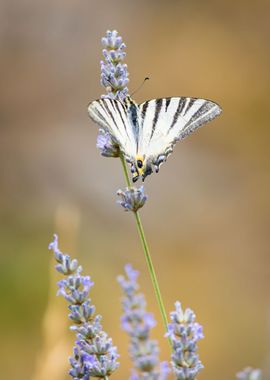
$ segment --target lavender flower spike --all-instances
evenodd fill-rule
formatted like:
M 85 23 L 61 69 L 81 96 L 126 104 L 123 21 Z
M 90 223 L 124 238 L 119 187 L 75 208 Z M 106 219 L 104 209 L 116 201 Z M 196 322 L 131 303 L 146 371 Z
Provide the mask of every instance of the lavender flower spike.
M 159 366 L 159 360 L 158 356 L 159 352 L 157 342 L 149 339 L 151 329 L 155 326 L 156 323 L 152 315 L 146 312 L 146 302 L 143 294 L 137 292 L 139 287 L 137 280 L 139 273 L 133 269 L 131 265 L 126 265 L 125 267 L 126 277 L 122 276 L 118 276 L 118 281 L 124 292 L 124 297 L 122 303 L 124 314 L 121 320 L 123 329 L 127 332 L 130 337 L 130 344 L 129 351 L 135 367 L 129 380 L 166 380 L 170 371 L 167 363 L 161 363 Z
M 120 150 L 118 145 L 111 134 L 108 132 L 100 128 L 99 133 L 97 139 L 97 147 L 102 155 L 106 157 L 119 157 L 120 153 Z
M 139 189 L 134 187 L 128 188 L 127 187 L 125 191 L 119 190 L 118 189 L 117 194 L 122 199 L 117 202 L 126 210 L 124 211 L 131 211 L 135 212 L 142 207 L 143 207 L 147 199 L 147 197 L 144 193 L 144 188 L 142 185 Z
M 126 46 L 123 42 L 121 36 L 119 36 L 117 30 L 107 31 L 106 36 L 101 39 L 102 43 L 104 47 L 103 51 L 104 61 L 101 61 L 101 84 L 105 87 L 107 94 L 103 96 L 106 97 L 123 101 L 128 94 L 128 90 L 127 85 L 129 81 L 128 76 L 127 65 L 122 63 L 126 54 L 124 50 Z
M 195 313 L 190 309 L 183 310 L 181 306 L 180 302 L 175 302 L 175 310 L 169 314 L 172 322 L 168 326 L 168 333 L 164 336 L 169 336 L 171 340 L 173 348 L 172 359 L 172 367 L 177 380 L 194 380 L 203 366 L 196 353 L 198 348 L 197 345 L 197 341 L 203 338 L 202 326 L 195 322 Z
M 49 249 L 54 251 L 54 255 L 57 262 L 56 269 L 66 277 L 57 283 L 59 288 L 58 294 L 63 296 L 70 305 L 68 307 L 70 311 L 69 317 L 73 323 L 70 329 L 76 332 L 76 338 L 73 357 L 70 357 L 71 368 L 69 373 L 74 380 L 82 379 L 87 380 L 91 378 L 106 379 L 117 369 L 119 365 L 117 361 L 118 355 L 116 347 L 113 346 L 112 341 L 102 329 L 100 322 L 101 316 L 95 314 L 95 306 L 91 304 L 91 300 L 89 297 L 90 288 L 94 285 L 89 276 L 81 276 L 82 267 L 78 265 L 77 260 L 73 260 L 67 255 L 62 253 L 58 247 L 58 237 L 54 234 L 54 241 L 49 245 Z
M 123 63 L 126 54 L 124 50 L 126 46 L 123 42 L 117 31 L 107 31 L 106 36 L 101 40 L 104 47 L 103 52 L 104 60 L 101 61 L 101 85 L 105 87 L 106 91 L 106 95 L 102 95 L 102 97 L 123 101 L 127 97 L 128 93 L 127 85 L 129 81 L 128 76 L 127 65 Z M 119 157 L 120 153 L 119 147 L 113 136 L 106 130 L 100 129 L 97 141 L 97 147 L 103 156 L 108 157 Z
M 237 379 L 240 380 L 261 380 L 262 378 L 262 373 L 261 369 L 255 369 L 251 367 L 246 367 L 241 371 L 236 374 Z

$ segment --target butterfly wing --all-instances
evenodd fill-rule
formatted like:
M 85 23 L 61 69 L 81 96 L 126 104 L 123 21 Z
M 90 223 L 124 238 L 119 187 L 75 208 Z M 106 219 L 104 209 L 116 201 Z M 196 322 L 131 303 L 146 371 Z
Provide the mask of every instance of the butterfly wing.
M 137 142 L 135 134 L 133 125 L 130 120 L 127 113 L 127 109 L 126 105 L 119 101 L 113 99 L 105 98 L 91 102 L 88 107 L 88 111 L 90 118 L 104 129 L 108 131 L 113 137 L 116 141 L 120 149 L 124 155 L 127 161 L 133 162 L 136 153 L 137 147 Z
M 183 97 L 173 97 L 169 98 L 154 99 L 143 103 L 139 105 L 140 114 L 139 129 L 138 151 L 141 156 L 145 155 L 145 159 L 148 167 L 149 175 L 150 173 L 150 167 L 153 163 L 157 172 L 160 164 L 166 160 L 167 156 L 171 153 L 176 142 L 183 139 L 195 130 L 213 119 L 221 113 L 221 108 L 215 103 L 211 101 L 202 99 Z

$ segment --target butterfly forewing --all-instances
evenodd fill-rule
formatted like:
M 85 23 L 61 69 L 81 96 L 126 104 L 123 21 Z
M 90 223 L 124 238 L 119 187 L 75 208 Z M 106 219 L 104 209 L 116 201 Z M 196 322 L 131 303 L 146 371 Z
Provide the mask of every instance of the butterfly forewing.
M 121 150 L 129 161 L 135 157 L 136 153 L 137 146 L 136 137 L 134 133 L 133 127 L 128 118 L 126 106 L 124 104 L 117 100 L 106 98 L 94 101 L 89 105 L 88 110 L 90 117 L 103 128 L 109 131 L 115 139 L 119 145 Z
M 211 101 L 202 99 L 182 97 L 173 97 L 171 98 L 154 99 L 140 104 L 139 107 L 141 117 L 140 124 L 139 147 L 139 152 L 145 154 L 147 159 L 155 163 L 158 159 L 158 157 L 166 155 L 172 151 L 173 146 L 177 141 L 182 139 L 191 133 L 196 129 L 208 122 L 220 114 L 221 108 L 215 103 Z

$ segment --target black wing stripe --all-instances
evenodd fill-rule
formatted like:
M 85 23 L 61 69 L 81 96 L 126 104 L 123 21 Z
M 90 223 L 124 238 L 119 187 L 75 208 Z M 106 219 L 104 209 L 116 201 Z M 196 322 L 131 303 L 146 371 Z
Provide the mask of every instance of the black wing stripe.
M 148 106 L 149 102 L 148 101 L 144 103 L 142 108 L 141 117 L 141 125 L 143 125 L 145 119 L 146 113 Z
M 104 121 L 104 124 L 108 124 L 106 119 L 105 118 L 100 112 L 97 108 L 97 106 L 94 111 L 94 112 L 97 116 L 98 118 L 102 120 L 103 123 Z
M 104 100 L 103 104 L 102 102 L 104 110 L 108 113 L 113 122 L 118 130 L 119 132 L 119 129 L 116 122 L 112 112 L 111 111 L 108 104 L 107 105 L 107 100 Z
M 150 141 L 155 131 L 156 125 L 158 121 L 158 120 L 161 110 L 163 102 L 163 101 L 162 97 L 161 99 L 157 99 L 155 103 L 155 111 L 153 121 L 152 129 L 150 139 Z
M 198 113 L 196 119 L 193 115 L 192 120 L 191 120 L 186 124 L 185 128 L 181 132 L 179 139 L 183 139 L 187 136 L 191 134 L 194 130 L 204 125 L 212 120 L 221 113 L 221 109 L 218 105 L 214 103 L 209 101 L 205 101 L 203 105 L 200 108 L 200 112 Z
M 212 104 L 207 101 L 205 101 L 200 107 L 192 116 L 188 121 L 186 125 L 185 126 L 184 130 L 185 130 L 190 127 L 193 123 L 198 123 L 201 118 L 203 118 L 205 113 L 209 111 L 212 107 Z
M 171 102 L 171 98 L 166 98 L 165 112 L 167 112 L 167 110 Z
M 199 108 L 192 116 L 188 121 L 186 127 L 192 123 L 200 117 L 204 111 L 205 106 L 206 102 L 204 102 Z
M 190 109 L 192 107 L 196 100 L 195 98 L 190 98 L 190 100 L 187 106 L 183 115 L 184 117 Z
M 116 108 L 118 113 L 120 116 L 122 122 L 125 129 L 126 131 L 126 125 L 123 118 L 122 112 L 119 106 L 119 103 L 117 102 L 112 103 L 114 104 Z
M 127 123 L 124 122 L 123 113 L 123 106 L 122 104 L 118 102 L 114 102 L 112 101 L 113 104 L 116 112 L 119 116 L 120 115 L 121 120 L 127 136 L 131 143 L 132 143 L 132 136 L 130 136 L 130 130 L 127 129 L 128 126 Z M 136 137 L 135 134 L 134 136 Z M 136 138 L 135 139 L 136 141 Z
M 169 132 L 174 126 L 177 122 L 179 116 L 184 108 L 184 107 L 186 103 L 186 98 L 180 98 L 179 101 L 178 106 L 174 114 L 172 123 L 169 128 L 168 131 Z

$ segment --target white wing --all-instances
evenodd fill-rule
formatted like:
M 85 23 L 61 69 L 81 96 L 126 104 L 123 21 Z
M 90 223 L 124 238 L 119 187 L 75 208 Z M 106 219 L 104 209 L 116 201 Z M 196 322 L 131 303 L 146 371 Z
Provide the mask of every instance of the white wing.
M 174 145 L 179 140 L 181 140 L 206 123 L 210 121 L 220 114 L 222 110 L 217 104 L 211 101 L 202 99 L 183 97 L 173 97 L 171 98 L 164 98 L 147 101 L 139 105 L 140 114 L 139 123 L 139 130 L 138 153 L 145 156 L 148 162 L 155 165 L 157 171 L 161 162 L 165 160 L 168 154 L 171 153 Z
M 127 109 L 125 105 L 119 101 L 113 99 L 105 98 L 103 99 L 96 100 L 90 103 L 88 109 L 89 115 L 93 121 L 100 125 L 101 127 L 110 132 L 110 134 L 114 137 L 126 159 L 133 162 L 137 149 L 137 145 L 136 138 L 134 132 L 134 128 L 127 115 Z

